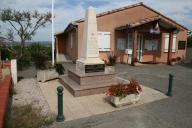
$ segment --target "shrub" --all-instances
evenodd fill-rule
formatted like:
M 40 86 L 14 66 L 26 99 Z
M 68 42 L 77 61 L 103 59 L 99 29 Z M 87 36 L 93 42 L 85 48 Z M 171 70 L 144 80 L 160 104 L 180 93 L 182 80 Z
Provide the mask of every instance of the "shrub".
M 65 70 L 62 64 L 55 64 L 56 71 L 57 71 L 59 75 L 63 75 Z
M 49 61 L 48 63 L 48 60 L 50 60 L 49 52 L 48 48 L 42 45 L 38 44 L 32 44 L 29 48 L 29 49 L 31 53 L 32 61 L 34 61 L 36 68 L 44 70 L 44 69 L 48 69 L 52 67 Z
M 35 54 L 42 52 L 45 54 L 46 54 L 46 55 L 49 61 L 50 59 L 51 61 L 52 50 L 51 52 L 51 47 L 42 45 L 40 44 L 34 43 L 29 46 L 29 50 L 31 54 L 32 58 Z
M 106 95 L 110 96 L 114 96 L 121 97 L 121 98 L 125 97 L 130 94 L 138 94 L 142 91 L 141 84 L 136 81 L 132 79 L 129 84 L 118 83 L 117 85 L 112 85 L 108 90 L 106 93 Z
M 29 56 L 26 54 L 23 55 L 23 56 L 17 59 L 17 66 L 18 70 L 23 70 L 23 68 L 26 68 L 30 66 L 31 64 L 31 60 L 30 56 Z
M 29 45 L 23 48 L 23 52 L 22 56 L 19 56 L 21 52 L 21 46 L 19 45 L 7 46 L 12 49 L 14 49 L 14 52 L 10 52 L 7 50 L 8 48 L 0 48 L 1 52 L 2 52 L 1 57 L 4 60 L 6 60 L 6 58 L 11 59 L 17 59 L 17 62 L 18 70 L 23 70 L 21 69 L 26 68 L 30 66 L 31 65 L 31 61 L 34 61 L 37 68 L 46 69 L 44 68 L 50 67 L 49 64 L 48 60 L 51 60 L 51 47 L 42 45 L 40 44 L 35 43 L 30 45 Z
M 173 58 L 172 57 L 171 62 L 176 62 L 176 60 L 177 59 Z
M 10 52 L 5 48 L 0 48 L 1 56 L 2 61 L 3 60 L 10 59 Z
M 176 59 L 177 61 L 181 61 L 181 57 L 177 57 Z
M 117 56 L 114 54 L 110 54 L 108 57 L 108 61 L 107 65 L 110 66 L 112 66 L 116 64 L 116 62 Z
M 48 56 L 42 53 L 34 53 L 32 57 L 34 62 L 37 69 L 42 69 L 43 70 L 48 68 L 47 64 L 48 65 L 49 65 L 47 61 L 48 61 Z
M 14 53 L 13 51 L 9 53 L 10 55 L 10 59 L 17 59 L 17 66 L 18 70 L 23 70 L 21 69 L 26 68 L 30 66 L 31 64 L 31 56 L 29 51 L 27 47 L 23 48 L 23 53 L 21 57 L 19 53 L 21 52 L 21 46 L 17 45 L 12 45 L 14 46 L 9 46 L 6 48 L 8 49 L 8 47 L 11 48 L 9 49 L 14 49 Z

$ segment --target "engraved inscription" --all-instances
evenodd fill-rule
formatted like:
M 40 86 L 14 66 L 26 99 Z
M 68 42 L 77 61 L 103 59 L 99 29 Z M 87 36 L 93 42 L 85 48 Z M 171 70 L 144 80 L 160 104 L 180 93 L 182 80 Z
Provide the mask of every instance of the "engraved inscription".
M 85 73 L 89 73 L 98 72 L 104 72 L 105 66 L 104 64 L 98 64 L 94 65 L 85 65 Z

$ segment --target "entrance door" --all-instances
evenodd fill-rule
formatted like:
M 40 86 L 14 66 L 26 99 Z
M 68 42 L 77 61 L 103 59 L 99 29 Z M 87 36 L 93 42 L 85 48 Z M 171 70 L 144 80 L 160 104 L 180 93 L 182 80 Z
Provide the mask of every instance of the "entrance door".
M 138 36 L 138 43 L 137 47 L 138 45 L 137 50 L 137 58 L 139 62 L 142 62 L 142 45 L 143 39 L 143 35 L 139 33 Z

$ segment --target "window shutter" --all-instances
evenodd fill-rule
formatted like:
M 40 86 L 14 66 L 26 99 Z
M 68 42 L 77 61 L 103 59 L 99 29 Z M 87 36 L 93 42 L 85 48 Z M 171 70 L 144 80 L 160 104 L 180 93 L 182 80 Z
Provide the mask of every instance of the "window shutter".
M 132 49 L 133 41 L 133 33 L 129 33 L 128 36 L 128 49 Z
M 176 33 L 175 35 L 174 33 L 173 38 L 172 51 L 172 52 L 176 52 Z
M 100 32 L 98 32 L 98 43 L 99 51 L 103 50 L 102 49 L 102 33 Z
M 110 32 L 98 32 L 98 41 L 99 51 L 110 51 Z
M 169 44 L 169 34 L 167 33 L 166 32 L 165 37 L 164 50 L 164 52 L 168 52 Z

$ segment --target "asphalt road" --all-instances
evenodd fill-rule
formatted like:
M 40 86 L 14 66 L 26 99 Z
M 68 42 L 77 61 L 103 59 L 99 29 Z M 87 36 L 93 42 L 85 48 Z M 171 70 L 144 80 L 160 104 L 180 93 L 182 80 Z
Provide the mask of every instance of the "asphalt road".
M 143 105 L 136 107 L 110 113 L 95 116 L 61 123 L 54 123 L 51 128 L 55 127 L 60 128 L 192 128 L 192 70 L 191 66 L 186 66 L 188 67 L 177 65 L 173 66 L 161 65 L 147 65 L 135 67 L 130 66 L 126 65 L 122 65 L 118 64 L 116 67 L 117 75 L 126 79 L 132 79 L 130 78 L 136 79 L 144 85 L 158 90 L 164 93 L 168 92 L 167 91 L 168 85 L 168 77 L 170 72 L 175 76 L 173 84 L 173 96 L 166 99 Z

